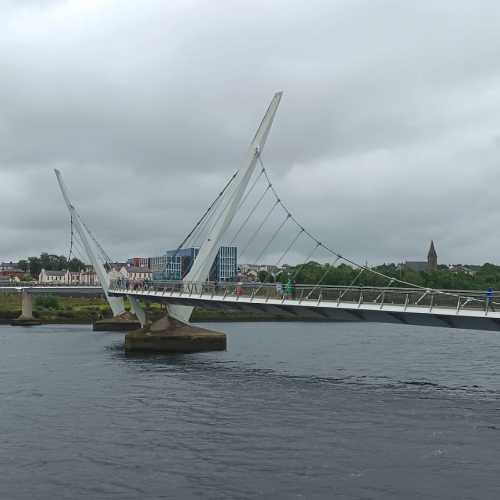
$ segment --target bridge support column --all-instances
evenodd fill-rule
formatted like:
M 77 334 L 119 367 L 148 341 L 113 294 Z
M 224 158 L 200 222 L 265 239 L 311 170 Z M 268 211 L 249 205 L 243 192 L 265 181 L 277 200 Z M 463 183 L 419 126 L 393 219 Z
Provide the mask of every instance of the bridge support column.
M 29 326 L 40 325 L 42 322 L 38 319 L 33 317 L 32 296 L 27 290 L 23 289 L 22 294 L 21 314 L 19 317 L 12 321 L 11 325 L 24 326 Z
M 187 353 L 222 350 L 226 350 L 226 335 L 223 333 L 212 331 L 179 321 L 166 315 L 155 322 L 146 324 L 146 326 L 139 330 L 127 333 L 125 337 L 125 351 L 129 353 L 142 352 L 157 353 L 161 352 L 170 353 Z
M 131 312 L 125 311 L 110 318 L 98 320 L 93 323 L 93 331 L 134 331 L 140 329 L 145 325 L 146 321 L 145 313 L 137 298 L 131 296 L 127 296 L 131 306 Z

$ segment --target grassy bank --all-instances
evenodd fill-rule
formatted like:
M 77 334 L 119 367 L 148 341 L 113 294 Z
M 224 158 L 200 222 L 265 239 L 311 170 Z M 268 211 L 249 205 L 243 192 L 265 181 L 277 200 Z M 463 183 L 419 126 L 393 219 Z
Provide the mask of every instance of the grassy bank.
M 101 318 L 111 317 L 111 311 L 107 302 L 101 298 L 44 296 L 34 296 L 33 303 L 33 315 L 45 323 L 62 323 L 87 324 Z M 290 320 L 289 316 L 276 314 L 272 316 L 268 315 L 229 310 L 225 311 L 208 310 L 196 308 L 192 314 L 191 322 L 271 321 Z M 0 323 L 8 323 L 20 315 L 21 311 L 21 296 L 17 294 L 1 294 L 0 299 Z M 146 303 L 145 307 L 148 318 L 154 320 L 159 318 L 165 311 L 160 304 L 150 304 Z

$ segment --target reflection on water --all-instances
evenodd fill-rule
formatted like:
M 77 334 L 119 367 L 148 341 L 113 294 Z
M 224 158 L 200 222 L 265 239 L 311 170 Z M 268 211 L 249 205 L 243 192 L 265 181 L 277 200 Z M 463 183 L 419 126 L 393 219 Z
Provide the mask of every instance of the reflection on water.
M 122 350 L 122 334 L 95 332 L 80 326 L 44 326 L 27 329 L 0 326 L 0 465 L 2 472 L 0 499 L 49 498 L 348 498 L 498 498 L 497 474 L 500 455 L 500 418 L 497 401 L 500 389 L 500 334 L 480 332 L 369 324 L 286 323 L 230 324 L 206 325 L 228 333 L 228 351 L 182 355 L 127 356 Z

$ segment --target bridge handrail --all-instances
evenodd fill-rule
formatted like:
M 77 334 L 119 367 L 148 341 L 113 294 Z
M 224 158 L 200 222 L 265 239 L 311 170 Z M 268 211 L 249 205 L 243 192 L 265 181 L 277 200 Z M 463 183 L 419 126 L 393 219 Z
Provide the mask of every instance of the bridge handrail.
M 380 286 L 342 285 L 324 285 L 318 286 L 314 284 L 294 284 L 294 289 L 305 289 L 316 288 L 326 290 L 350 290 L 373 291 L 404 292 L 420 294 L 426 292 L 430 294 L 453 294 L 466 296 L 475 295 L 484 297 L 487 291 L 483 290 L 447 289 L 421 288 Z M 145 282 L 142 280 L 135 281 L 129 280 L 129 286 L 145 287 L 149 289 L 158 288 L 182 286 L 186 288 L 193 286 L 213 286 L 230 288 L 239 286 L 245 288 L 275 288 L 277 283 L 249 282 L 229 282 L 225 281 L 221 282 L 211 282 L 213 281 L 199 282 L 169 281 L 157 281 Z M 119 285 L 117 280 L 111 280 L 110 288 L 123 288 L 123 285 Z M 500 298 L 500 290 L 492 292 Z M 281 286 L 286 288 L 286 284 Z
M 173 293 L 185 294 L 190 297 L 206 294 L 225 299 L 229 297 L 244 297 L 252 299 L 259 298 L 289 300 L 294 300 L 300 303 L 323 302 L 351 302 L 360 305 L 364 303 L 375 304 L 381 308 L 389 304 L 404 305 L 405 309 L 416 306 L 428 307 L 430 312 L 435 307 L 453 308 L 459 311 L 463 309 L 479 309 L 487 311 L 499 304 L 492 299 L 499 298 L 500 294 L 493 297 L 488 297 L 485 291 L 461 290 L 444 290 L 415 288 L 331 285 L 319 286 L 312 284 L 298 284 L 291 286 L 273 283 L 243 282 L 185 282 L 181 281 L 155 282 L 139 282 L 120 279 L 111 282 L 110 291 L 151 291 L 162 294 Z
M 14 288 L 21 287 L 74 287 L 83 288 L 87 287 L 89 288 L 93 288 L 102 287 L 98 284 L 93 284 L 95 285 L 72 283 L 73 284 L 63 283 L 51 283 L 29 282 L 8 282 L 4 283 L 0 282 L 0 287 L 10 287 Z

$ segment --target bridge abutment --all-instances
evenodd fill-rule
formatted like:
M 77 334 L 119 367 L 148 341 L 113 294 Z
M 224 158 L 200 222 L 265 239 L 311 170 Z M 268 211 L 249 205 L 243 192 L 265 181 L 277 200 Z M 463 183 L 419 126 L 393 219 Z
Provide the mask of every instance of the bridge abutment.
M 139 330 L 130 332 L 125 336 L 125 351 L 130 353 L 135 352 L 164 353 L 190 353 L 208 351 L 226 350 L 226 334 L 209 330 L 186 323 L 181 322 L 167 315 L 156 321 L 148 324 Z
M 21 310 L 21 314 L 18 318 L 14 319 L 11 323 L 12 325 L 21 326 L 33 326 L 42 324 L 41 320 L 38 319 L 33 316 L 33 312 L 32 295 L 25 289 L 23 289 L 22 294 Z

